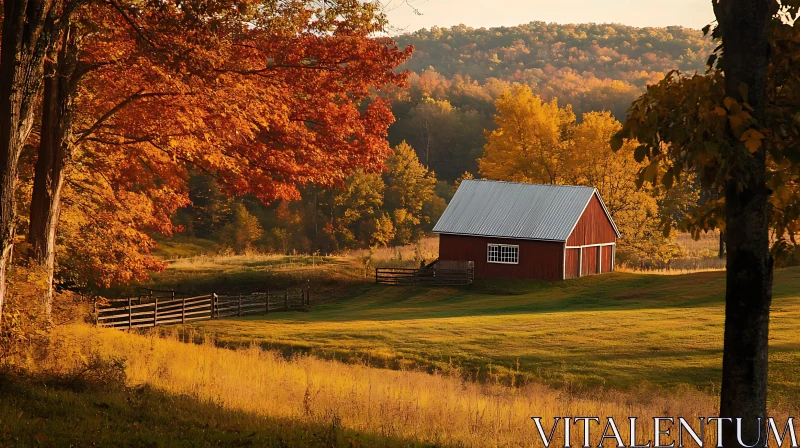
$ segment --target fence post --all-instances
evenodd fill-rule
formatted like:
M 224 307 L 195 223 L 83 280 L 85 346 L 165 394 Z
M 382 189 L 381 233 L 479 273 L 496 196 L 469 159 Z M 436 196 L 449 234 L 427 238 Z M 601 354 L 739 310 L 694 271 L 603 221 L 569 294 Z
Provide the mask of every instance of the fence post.
M 184 324 L 185 324 L 185 312 L 186 298 L 183 298 L 182 301 L 182 319 L 181 323 Z M 174 295 L 174 290 L 173 292 L 173 297 Z
M 97 299 L 95 296 L 94 303 L 94 308 L 95 322 L 95 326 L 98 326 L 99 324 L 99 311 L 97 303 Z
M 130 297 L 128 299 L 128 308 L 129 330 L 130 332 L 132 325 L 132 310 L 131 305 L 132 307 L 132 301 Z
M 378 267 L 376 267 L 375 270 L 375 279 L 376 283 L 379 283 L 378 278 Z
M 241 316 L 242 300 L 242 296 L 240 293 L 238 296 L 238 309 L 237 316 Z
M 158 297 L 155 298 L 154 310 L 153 325 L 154 327 L 157 326 L 157 322 L 158 304 Z
M 265 314 L 266 316 L 269 312 L 269 294 L 268 289 L 267 292 L 265 294 Z
M 310 306 L 310 282 L 307 278 L 305 290 L 305 301 L 307 306 Z
M 218 297 L 216 293 L 212 293 L 212 301 L 211 318 L 214 319 L 218 318 Z
M 285 292 L 285 311 L 289 311 L 289 303 L 288 299 L 289 295 L 288 288 Z

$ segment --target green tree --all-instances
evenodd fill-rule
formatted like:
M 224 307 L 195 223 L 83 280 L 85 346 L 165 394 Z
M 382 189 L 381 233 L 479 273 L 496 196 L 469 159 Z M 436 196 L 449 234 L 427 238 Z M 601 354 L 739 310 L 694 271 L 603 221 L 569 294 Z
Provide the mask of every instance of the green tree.
M 409 110 L 407 116 L 400 118 L 394 127 L 417 152 L 421 162 L 425 168 L 435 171 L 445 179 L 452 181 L 461 172 L 476 169 L 475 161 L 480 153 L 482 123 L 475 111 L 464 111 L 454 106 L 447 100 L 438 100 L 425 96 Z
M 220 231 L 220 238 L 222 242 L 229 246 L 238 253 L 249 249 L 263 234 L 263 230 L 257 218 L 250 214 L 244 205 L 240 203 L 235 203 L 231 208 L 231 214 L 230 219 Z
M 386 188 L 384 210 L 391 214 L 395 231 L 395 237 L 394 242 L 398 244 L 407 244 L 417 240 L 422 236 L 425 226 L 431 222 L 431 217 L 424 214 L 425 204 L 433 199 L 437 180 L 433 173 L 429 172 L 420 162 L 413 148 L 403 141 L 402 143 L 394 147 L 393 154 L 387 159 L 386 164 L 387 169 L 383 175 Z
M 231 215 L 231 207 L 230 198 L 222 190 L 219 185 L 212 177 L 202 174 L 192 174 L 189 181 L 189 195 L 192 205 L 183 211 L 189 217 L 182 220 L 187 222 L 187 226 L 197 238 L 213 238 L 214 234 L 220 231 Z
M 370 238 L 374 221 L 381 216 L 381 210 L 383 205 L 385 185 L 381 175 L 377 173 L 367 173 L 362 170 L 357 170 L 354 174 L 347 178 L 344 188 L 336 193 L 334 200 L 336 205 L 339 210 L 338 225 L 345 228 L 359 241 L 366 241 Z

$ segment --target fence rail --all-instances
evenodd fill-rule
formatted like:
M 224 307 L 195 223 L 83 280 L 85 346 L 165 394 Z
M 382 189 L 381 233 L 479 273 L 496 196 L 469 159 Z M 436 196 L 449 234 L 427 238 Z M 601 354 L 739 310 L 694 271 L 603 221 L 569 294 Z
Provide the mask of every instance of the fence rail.
M 418 269 L 410 268 L 376 268 L 375 273 L 375 279 L 377 284 L 400 285 L 407 285 L 420 284 L 450 286 L 468 285 L 474 282 L 474 266 L 471 265 L 464 269 L 440 269 L 435 267 Z
M 99 326 L 123 329 L 150 327 L 161 325 L 178 324 L 199 320 L 207 320 L 228 317 L 260 314 L 265 315 L 273 312 L 299 310 L 310 304 L 310 292 L 307 285 L 299 290 L 288 290 L 277 292 L 225 295 L 212 294 L 189 297 L 175 298 L 175 291 L 163 291 L 171 294 L 148 294 L 133 298 L 107 300 L 108 306 L 95 306 L 95 323 Z

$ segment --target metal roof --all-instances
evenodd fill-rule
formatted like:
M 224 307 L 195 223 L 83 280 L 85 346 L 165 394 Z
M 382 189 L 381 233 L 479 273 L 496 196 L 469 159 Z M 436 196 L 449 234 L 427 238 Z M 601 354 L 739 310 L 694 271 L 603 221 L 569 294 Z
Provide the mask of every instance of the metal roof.
M 556 241 L 566 241 L 580 218 L 592 197 L 596 194 L 618 236 L 620 235 L 596 189 L 592 187 L 532 184 L 481 180 L 464 180 L 434 228 L 433 232 L 440 233 Z

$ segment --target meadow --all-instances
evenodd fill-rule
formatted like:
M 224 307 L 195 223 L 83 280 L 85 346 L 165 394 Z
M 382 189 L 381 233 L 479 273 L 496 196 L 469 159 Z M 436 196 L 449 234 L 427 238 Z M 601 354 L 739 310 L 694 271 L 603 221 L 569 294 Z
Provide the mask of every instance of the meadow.
M 428 371 L 455 372 L 465 378 L 507 384 L 537 382 L 573 391 L 630 390 L 647 386 L 676 391 L 686 387 L 715 394 L 720 380 L 724 310 L 724 272 L 705 272 L 673 276 L 663 276 L 615 272 L 561 283 L 543 283 L 520 281 L 486 281 L 462 288 L 396 287 L 362 283 L 348 298 L 318 305 L 310 313 L 289 313 L 196 323 L 192 328 L 228 346 L 241 346 L 255 342 L 266 349 L 281 350 L 288 354 L 297 352 L 391 368 L 416 368 Z M 798 402 L 800 395 L 800 342 L 795 324 L 800 317 L 800 268 L 776 270 L 770 344 L 770 402 Z
M 287 357 L 297 353 L 388 368 L 452 373 L 473 380 L 511 385 L 534 382 L 574 392 L 604 390 L 628 390 L 645 387 L 673 390 L 688 388 L 716 395 L 721 374 L 722 335 L 724 320 L 724 271 L 689 272 L 683 270 L 638 272 L 622 271 L 558 283 L 519 281 L 481 281 L 469 287 L 447 288 L 379 286 L 371 282 L 375 266 L 413 266 L 436 257 L 437 239 L 428 237 L 416 245 L 318 256 L 302 255 L 209 255 L 173 258 L 166 272 L 154 276 L 152 286 L 219 291 L 234 287 L 263 291 L 268 285 L 296 284 L 311 280 L 313 311 L 196 323 L 186 331 L 199 332 L 223 345 L 236 348 L 255 343 L 265 349 L 282 351 Z M 771 403 L 797 402 L 800 397 L 800 346 L 792 322 L 800 316 L 800 268 L 776 270 L 771 330 Z M 711 233 L 696 241 L 683 234 L 677 237 L 690 257 L 707 260 L 715 257 L 719 234 Z
M 714 399 L 694 391 L 662 396 L 643 390 L 635 394 L 595 392 L 592 396 L 579 396 L 533 383 L 519 387 L 477 383 L 448 375 L 434 375 L 413 371 L 395 371 L 302 356 L 286 359 L 280 354 L 255 347 L 234 351 L 217 347 L 210 341 L 187 345 L 180 337 L 132 334 L 80 324 L 58 329 L 59 355 L 26 367 L 29 373 L 39 375 L 35 381 L 0 381 L 4 399 L 0 403 L 0 436 L 12 446 L 226 446 L 324 447 L 411 446 L 511 447 L 536 446 L 538 437 L 530 416 L 542 416 L 546 422 L 559 415 L 610 415 L 623 422 L 629 414 L 649 418 L 662 415 L 714 415 Z M 117 388 L 107 378 L 115 375 L 122 379 Z M 572 438 L 581 441 L 582 433 L 576 425 Z M 652 437 L 652 431 L 644 427 L 642 437 Z M 119 366 L 123 374 L 117 375 L 113 366 Z M 776 409 L 776 416 L 786 412 Z
M 629 416 L 710 416 L 716 413 L 722 349 L 724 272 L 700 272 L 678 275 L 617 272 L 564 282 L 482 281 L 467 287 L 382 286 L 370 282 L 372 265 L 413 265 L 434 246 L 430 241 L 419 246 L 321 256 L 231 255 L 223 254 L 172 258 L 169 269 L 155 277 L 149 287 L 253 288 L 311 280 L 314 293 L 310 312 L 277 313 L 266 316 L 218 320 L 132 333 L 77 324 L 56 327 L 49 356 L 20 358 L 11 371 L 0 371 L 0 439 L 14 446 L 101 446 L 438 447 L 541 446 L 531 416 L 543 416 L 543 423 L 564 415 L 600 415 L 623 421 Z M 780 418 L 800 412 L 800 343 L 794 323 L 800 318 L 800 267 L 776 270 L 770 344 L 770 414 Z M 573 441 L 582 440 L 580 425 L 573 426 Z M 641 439 L 652 437 L 652 427 L 645 424 Z M 708 447 L 715 443 L 713 431 L 706 431 Z

